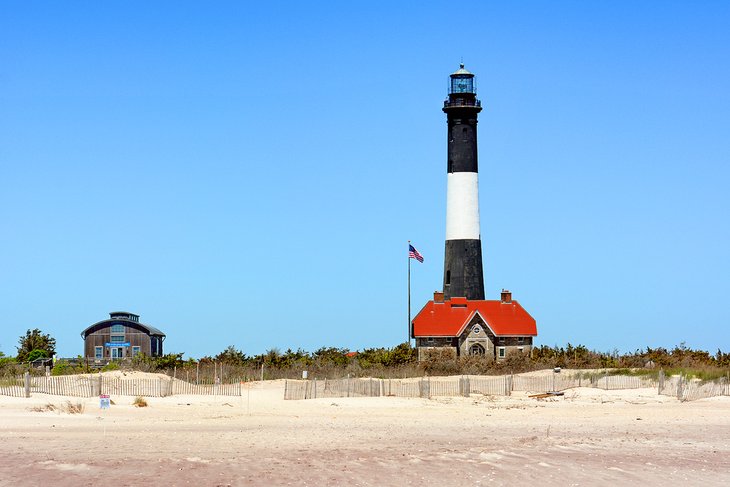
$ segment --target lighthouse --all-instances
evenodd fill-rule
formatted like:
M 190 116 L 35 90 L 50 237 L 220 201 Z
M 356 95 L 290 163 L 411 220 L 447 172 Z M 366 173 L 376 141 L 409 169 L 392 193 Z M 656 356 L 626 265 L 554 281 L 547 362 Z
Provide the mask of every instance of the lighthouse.
M 445 357 L 480 356 L 487 360 L 503 361 L 511 354 L 530 354 L 537 333 L 536 320 L 513 298 L 510 291 L 503 289 L 499 300 L 485 300 L 479 213 L 477 142 L 477 117 L 482 108 L 476 96 L 475 77 L 461 65 L 460 69 L 450 75 L 448 96 L 442 109 L 447 115 L 448 132 L 446 236 L 443 291 L 437 291 L 411 322 L 411 337 L 415 339 L 419 361 L 432 359 L 443 361 Z
M 461 64 L 459 70 L 450 75 L 448 97 L 444 103 L 443 109 L 447 117 L 448 132 L 446 238 L 443 289 L 445 299 L 456 297 L 464 297 L 470 300 L 485 300 L 480 230 L 478 188 L 477 128 L 477 116 L 481 109 L 481 103 L 476 97 L 475 76 Z

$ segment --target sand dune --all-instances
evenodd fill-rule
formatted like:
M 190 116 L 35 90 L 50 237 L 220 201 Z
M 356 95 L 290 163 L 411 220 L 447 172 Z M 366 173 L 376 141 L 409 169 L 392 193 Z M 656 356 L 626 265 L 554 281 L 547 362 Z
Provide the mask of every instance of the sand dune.
M 117 486 L 153 483 L 157 485 L 360 485 L 365 486 L 410 485 L 603 485 L 628 484 L 661 485 L 678 482 L 694 485 L 730 485 L 730 398 L 724 397 L 681 403 L 672 397 L 658 396 L 655 390 L 606 391 L 586 388 L 571 389 L 562 397 L 538 401 L 518 392 L 509 397 L 480 396 L 431 399 L 382 397 L 283 401 L 283 380 L 263 383 L 251 383 L 242 397 L 173 396 L 147 399 L 149 407 L 135 408 L 132 397 L 112 397 L 115 403 L 109 410 L 99 410 L 98 400 L 36 395 L 30 399 L 0 397 L 0 486 L 34 485 L 79 486 L 108 484 Z M 67 400 L 85 405 L 82 415 L 44 408 L 49 403 L 61 407 Z

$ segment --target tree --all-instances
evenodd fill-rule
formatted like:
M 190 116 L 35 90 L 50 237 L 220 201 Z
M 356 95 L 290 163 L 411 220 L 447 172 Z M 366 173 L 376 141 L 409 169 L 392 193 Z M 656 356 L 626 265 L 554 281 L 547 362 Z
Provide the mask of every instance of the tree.
M 246 364 L 247 358 L 245 354 L 241 351 L 236 349 L 233 345 L 230 345 L 222 352 L 215 356 L 215 360 L 223 363 L 229 365 L 238 366 L 242 366 Z
M 56 340 L 49 335 L 36 328 L 32 330 L 27 330 L 26 334 L 20 337 L 17 357 L 17 362 L 27 362 L 31 352 L 38 351 L 45 352 L 46 357 L 52 357 L 55 353 Z M 39 352 L 34 353 L 34 355 L 38 356 Z

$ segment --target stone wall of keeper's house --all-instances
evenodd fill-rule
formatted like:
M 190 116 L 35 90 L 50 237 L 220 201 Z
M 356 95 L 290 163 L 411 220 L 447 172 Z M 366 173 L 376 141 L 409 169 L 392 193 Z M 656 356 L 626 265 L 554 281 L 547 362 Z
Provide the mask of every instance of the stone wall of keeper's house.
M 416 340 L 416 347 L 441 347 L 456 346 L 455 337 L 417 337 Z
M 476 345 L 480 345 L 484 350 L 484 358 L 490 360 L 494 359 L 494 336 L 490 329 L 484 322 L 479 315 L 475 315 L 471 322 L 465 328 L 458 340 L 459 356 L 466 356 L 471 355 L 472 348 Z
M 528 355 L 532 350 L 533 337 L 525 336 L 523 337 L 511 336 L 509 337 L 497 337 L 495 343 L 495 355 L 498 360 L 503 359 L 511 353 L 515 353 L 520 352 Z M 504 356 L 500 356 L 500 349 L 504 349 Z
M 515 336 L 503 337 L 496 337 L 478 314 L 472 320 L 459 337 L 416 337 L 416 346 L 418 350 L 418 361 L 424 360 L 428 357 L 435 357 L 436 353 L 446 356 L 470 356 L 474 345 L 482 345 L 484 351 L 484 359 L 489 360 L 503 360 L 511 353 L 521 352 L 527 354 L 531 353 L 533 337 L 526 336 L 520 337 Z M 438 350 L 448 350 L 442 353 Z

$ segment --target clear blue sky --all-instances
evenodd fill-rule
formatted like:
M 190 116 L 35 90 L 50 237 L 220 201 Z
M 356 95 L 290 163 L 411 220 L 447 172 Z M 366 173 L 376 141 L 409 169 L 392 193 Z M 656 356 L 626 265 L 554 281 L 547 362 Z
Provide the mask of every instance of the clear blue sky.
M 411 239 L 427 260 L 412 267 L 413 314 L 441 287 L 445 231 L 446 123 L 441 109 L 449 77 L 462 59 L 476 77 L 483 106 L 479 126 L 481 225 L 488 299 L 506 287 L 537 318 L 540 344 L 580 343 L 602 351 L 685 344 L 709 350 L 730 350 L 730 217 L 730 2 L 685 2 L 374 2 L 363 2 L 1 2 L 0 10 L 0 350 L 11 355 L 25 329 L 38 327 L 56 337 L 61 357 L 82 354 L 81 330 L 116 310 L 130 311 L 167 333 L 166 350 L 197 357 L 216 354 L 231 344 L 251 355 L 270 349 L 392 346 L 406 339 L 407 240 Z

